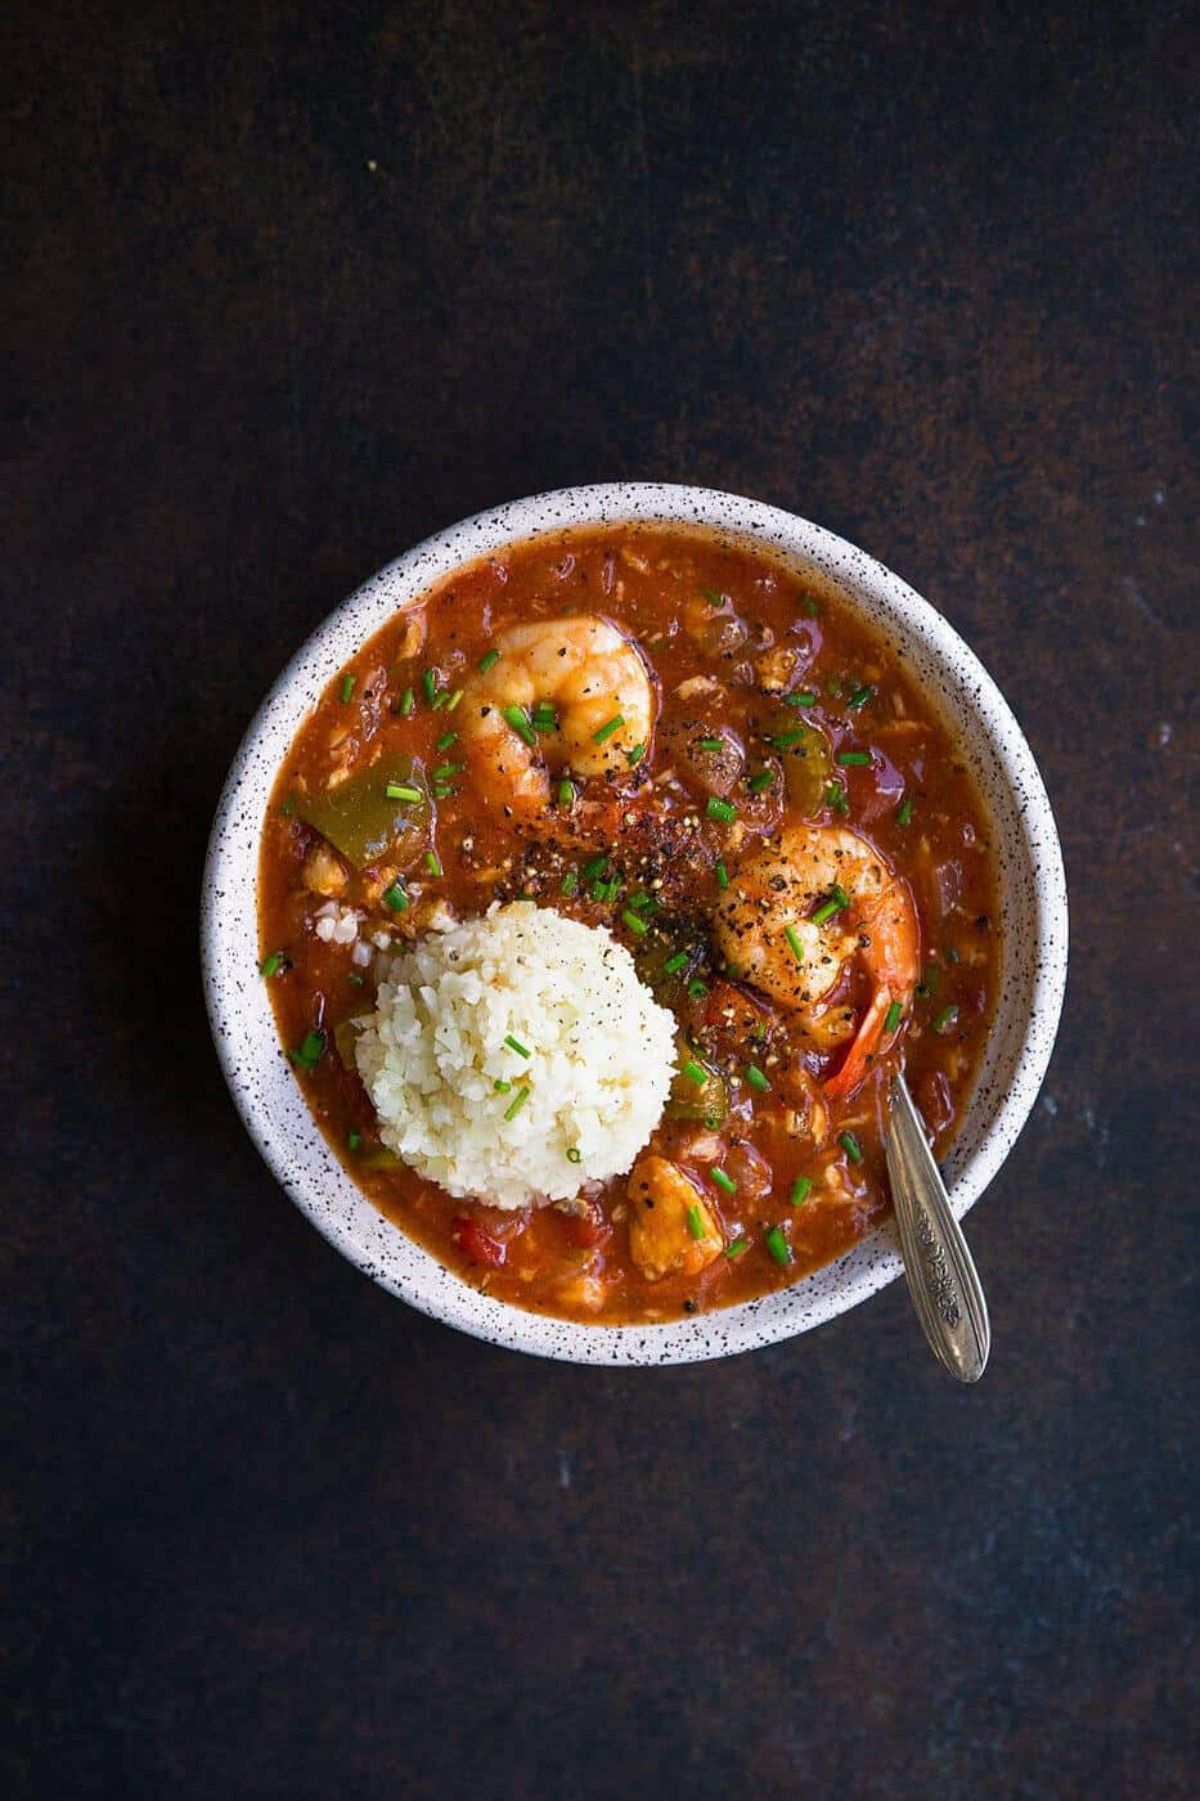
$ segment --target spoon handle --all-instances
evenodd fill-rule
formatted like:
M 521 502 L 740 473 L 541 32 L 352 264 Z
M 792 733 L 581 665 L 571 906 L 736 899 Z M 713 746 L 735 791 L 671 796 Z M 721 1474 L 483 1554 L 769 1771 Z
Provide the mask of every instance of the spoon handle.
M 903 1076 L 894 1076 L 890 1085 L 891 1113 L 886 1132 L 885 1147 L 894 1208 L 908 1287 L 929 1346 L 949 1373 L 964 1383 L 975 1383 L 984 1372 L 990 1349 L 990 1322 L 982 1287 L 965 1238 L 951 1211 L 946 1191 Z

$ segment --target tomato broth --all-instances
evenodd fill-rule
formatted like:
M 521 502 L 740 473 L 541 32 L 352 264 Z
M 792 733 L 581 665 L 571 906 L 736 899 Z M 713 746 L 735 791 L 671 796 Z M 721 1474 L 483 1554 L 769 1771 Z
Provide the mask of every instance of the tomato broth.
M 903 658 L 849 604 L 755 546 L 683 528 L 630 524 L 543 536 L 456 571 L 378 631 L 331 681 L 281 766 L 263 833 L 260 875 L 261 963 L 286 1050 L 315 1117 L 349 1173 L 382 1212 L 466 1281 L 523 1308 L 601 1324 L 654 1321 L 746 1300 L 800 1280 L 872 1230 L 889 1205 L 881 1130 L 888 1072 L 903 1067 L 937 1155 L 947 1152 L 971 1095 L 997 990 L 1000 958 L 989 820 L 955 741 Z M 353 1034 L 390 956 L 435 926 L 520 897 L 612 931 L 678 1025 L 679 1066 L 664 1116 L 633 1175 L 585 1185 L 573 1204 L 505 1210 L 448 1195 L 389 1151 L 354 1063 Z M 653 728 L 636 743 L 623 723 L 583 721 L 613 752 L 602 774 L 578 775 L 563 748 L 566 706 L 541 700 L 514 713 L 507 750 L 479 737 L 480 686 L 504 694 L 498 644 L 515 625 L 565 632 L 588 617 L 609 622 L 636 651 L 653 700 Z M 682 1188 L 687 1233 L 672 1247 L 663 1200 L 655 1256 L 639 1245 L 637 1216 L 667 1171 Z M 518 777 L 541 780 L 544 798 L 532 808 L 509 803 Z

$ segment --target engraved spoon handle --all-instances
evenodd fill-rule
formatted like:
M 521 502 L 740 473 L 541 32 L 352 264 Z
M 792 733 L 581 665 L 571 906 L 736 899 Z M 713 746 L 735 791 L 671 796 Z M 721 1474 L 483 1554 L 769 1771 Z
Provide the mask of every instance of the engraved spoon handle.
M 884 1141 L 894 1208 L 909 1291 L 929 1345 L 948 1372 L 963 1383 L 975 1383 L 984 1372 L 990 1349 L 990 1324 L 984 1293 L 965 1238 L 951 1211 L 943 1183 L 903 1076 L 897 1075 L 890 1083 L 891 1110 Z

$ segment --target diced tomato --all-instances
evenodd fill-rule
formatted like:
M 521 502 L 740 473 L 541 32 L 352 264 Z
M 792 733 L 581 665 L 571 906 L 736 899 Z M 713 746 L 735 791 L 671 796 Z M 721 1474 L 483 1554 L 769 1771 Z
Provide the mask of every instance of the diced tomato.
M 718 1060 L 742 1056 L 750 1048 L 763 1042 L 775 1022 L 776 1016 L 768 1005 L 739 984 L 718 976 L 713 982 L 705 1004 L 704 1021 L 706 1043 Z
M 593 1248 L 604 1242 L 610 1234 L 611 1228 L 597 1202 L 587 1201 L 583 1212 L 566 1216 L 565 1223 L 566 1236 L 573 1245 L 587 1249 Z
M 840 773 L 846 777 L 855 809 L 855 822 L 858 827 L 870 826 L 880 819 L 892 816 L 906 791 L 904 778 L 897 766 L 888 755 L 877 746 L 872 746 L 872 764 L 869 769 L 843 769 Z
M 770 1164 L 749 1142 L 739 1141 L 732 1146 L 725 1158 L 724 1165 L 726 1172 L 736 1184 L 739 1199 L 756 1202 L 772 1190 L 773 1177 Z
M 473 1261 L 491 1267 L 500 1267 L 506 1262 L 507 1245 L 492 1236 L 474 1221 L 463 1218 L 454 1222 L 453 1236 L 463 1253 Z
M 954 1110 L 950 1087 L 947 1077 L 941 1070 L 930 1069 L 921 1073 L 917 1080 L 915 1095 L 917 1105 L 929 1133 L 935 1137 L 953 1121 Z

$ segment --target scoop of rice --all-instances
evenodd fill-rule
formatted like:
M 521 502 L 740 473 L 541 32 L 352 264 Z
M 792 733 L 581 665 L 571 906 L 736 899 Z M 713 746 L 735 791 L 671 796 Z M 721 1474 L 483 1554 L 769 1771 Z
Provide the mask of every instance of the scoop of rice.
M 640 982 L 630 955 L 604 928 L 590 927 L 526 902 L 493 906 L 487 915 L 427 939 L 392 964 L 356 1048 L 358 1066 L 379 1117 L 381 1138 L 401 1159 L 456 1197 L 474 1197 L 505 1209 L 572 1198 L 584 1183 L 628 1172 L 661 1117 L 675 1069 L 675 1021 Z M 515 1111 L 523 1078 L 528 1078 L 528 1096 Z M 507 1039 L 530 1051 L 527 1059 Z

